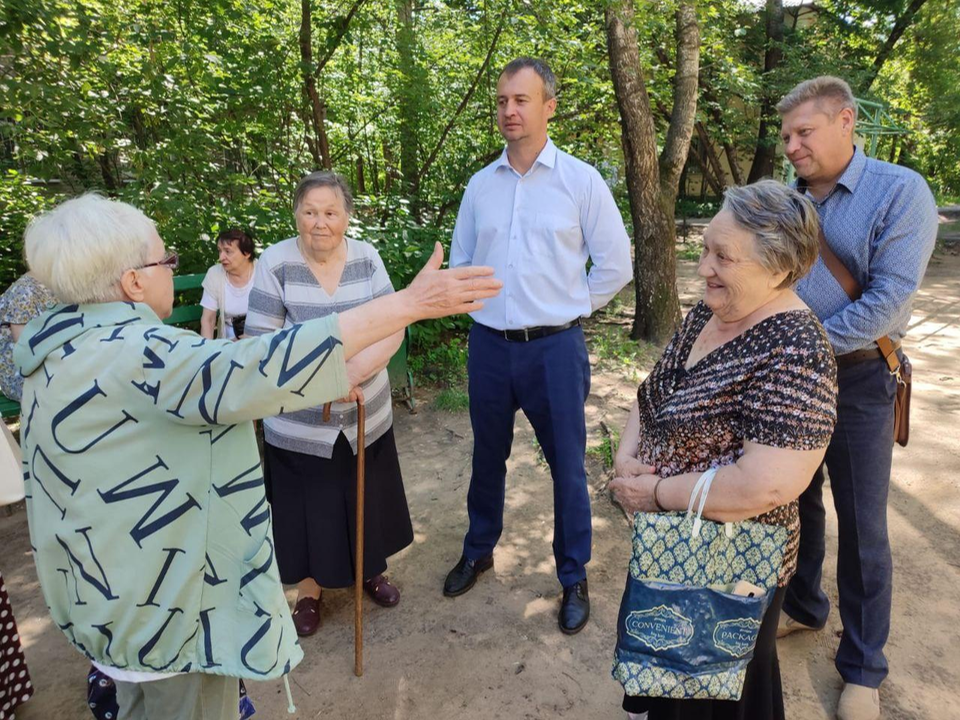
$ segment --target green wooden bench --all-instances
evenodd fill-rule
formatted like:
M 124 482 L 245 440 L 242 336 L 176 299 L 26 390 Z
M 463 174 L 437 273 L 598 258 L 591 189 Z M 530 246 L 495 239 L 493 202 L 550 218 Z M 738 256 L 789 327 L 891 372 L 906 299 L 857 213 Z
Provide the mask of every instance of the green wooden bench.
M 387 368 L 391 386 L 402 401 L 406 403 L 412 412 L 416 411 L 413 394 L 413 377 L 408 365 L 407 358 L 410 339 L 410 332 L 408 327 L 399 350 L 392 356 Z M 170 325 L 186 326 L 199 324 L 203 310 L 198 297 L 193 305 L 183 302 L 178 303 L 164 323 Z M 174 287 L 175 295 L 201 289 L 204 273 L 180 275 L 174 277 Z M 20 413 L 20 404 L 0 394 L 0 418 L 18 417 Z

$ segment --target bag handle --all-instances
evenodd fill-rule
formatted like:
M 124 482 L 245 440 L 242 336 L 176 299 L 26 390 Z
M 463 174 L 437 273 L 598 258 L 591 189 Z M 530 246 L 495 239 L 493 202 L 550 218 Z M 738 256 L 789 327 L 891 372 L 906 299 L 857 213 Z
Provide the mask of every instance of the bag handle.
M 697 499 L 706 483 L 711 483 L 718 470 L 717 468 L 710 468 L 700 476 L 691 493 L 687 510 L 687 518 L 690 518 L 693 514 L 694 507 Z M 700 509 L 702 515 L 702 504 Z M 709 484 L 706 489 L 709 490 Z M 703 493 L 705 498 L 706 492 Z
M 704 472 L 698 480 L 691 494 L 690 500 L 688 505 L 687 516 L 689 519 L 693 514 L 693 508 L 699 495 L 699 503 L 693 524 L 692 537 L 699 537 L 700 532 L 702 525 L 702 516 L 708 494 L 713 481 L 719 469 L 714 467 Z
M 695 485 L 690 497 L 687 512 L 687 518 L 693 517 L 693 509 L 699 494 L 699 502 L 693 524 L 692 533 L 692 537 L 698 538 L 702 527 L 702 517 L 706 502 L 707 496 L 714 480 L 720 468 L 716 467 L 712 467 L 702 474 Z M 727 522 L 723 524 L 727 538 L 733 538 L 733 523 Z

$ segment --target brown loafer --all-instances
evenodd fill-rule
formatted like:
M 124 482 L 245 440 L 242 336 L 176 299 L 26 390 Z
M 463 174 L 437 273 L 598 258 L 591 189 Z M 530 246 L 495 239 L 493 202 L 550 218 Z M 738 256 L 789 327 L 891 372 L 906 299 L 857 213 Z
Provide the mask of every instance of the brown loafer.
M 309 597 L 304 597 L 297 601 L 293 613 L 293 621 L 298 636 L 303 637 L 309 636 L 315 633 L 318 629 L 320 625 L 320 600 Z
M 381 574 L 364 581 L 363 586 L 368 595 L 379 605 L 386 607 L 392 607 L 398 604 L 400 597 L 400 592 L 395 586 L 391 584 L 385 576 Z

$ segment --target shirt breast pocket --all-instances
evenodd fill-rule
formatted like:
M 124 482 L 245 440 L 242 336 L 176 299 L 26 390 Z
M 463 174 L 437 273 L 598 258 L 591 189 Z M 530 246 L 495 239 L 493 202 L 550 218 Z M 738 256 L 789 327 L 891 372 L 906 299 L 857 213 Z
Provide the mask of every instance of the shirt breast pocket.
M 532 255 L 546 255 L 552 257 L 561 257 L 579 253 L 583 245 L 583 234 L 579 223 L 579 219 L 551 213 L 535 213 L 533 223 L 527 245 L 528 249 Z

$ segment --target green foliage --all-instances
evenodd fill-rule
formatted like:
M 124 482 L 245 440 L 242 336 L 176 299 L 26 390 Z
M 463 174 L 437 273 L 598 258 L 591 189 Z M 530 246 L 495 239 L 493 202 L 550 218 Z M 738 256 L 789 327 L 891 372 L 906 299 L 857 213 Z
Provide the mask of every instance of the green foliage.
M 885 66 L 875 84 L 879 96 L 901 112 L 900 119 L 912 133 L 900 149 L 901 161 L 919 170 L 926 177 L 941 204 L 949 204 L 960 195 L 960 65 L 960 5 L 950 0 L 928 0 L 914 25 L 898 46 L 899 51 Z
M 718 199 L 710 199 L 702 201 L 687 198 L 685 199 L 679 199 L 676 204 L 675 216 L 685 218 L 709 218 L 716 214 L 720 209 L 722 205 L 722 200 Z
M 36 214 L 50 207 L 53 201 L 28 179 L 12 168 L 7 168 L 5 177 L 0 180 L 0 288 L 4 287 L 21 275 L 26 269 L 23 254 L 22 237 L 29 219 Z
M 183 272 L 201 272 L 217 258 L 213 240 L 220 229 L 234 225 L 251 228 L 262 247 L 295 234 L 290 199 L 298 178 L 322 164 L 319 138 L 303 75 L 314 75 L 329 166 L 348 177 L 358 199 L 350 234 L 376 244 L 397 288 L 410 281 L 438 240 L 447 248 L 465 182 L 499 154 L 503 145 L 496 127 L 495 91 L 499 68 L 518 54 L 545 56 L 559 77 L 558 110 L 549 132 L 559 146 L 601 169 L 626 216 L 618 108 L 608 70 L 602 4 L 588 0 L 449 0 L 362 2 L 347 23 L 353 1 L 311 0 L 311 65 L 300 61 L 301 4 L 259 0 L 159 3 L 143 0 L 5 0 L 0 19 L 0 289 L 23 271 L 21 237 L 29 218 L 63 198 L 93 190 L 131 202 L 155 219 L 164 242 L 181 253 Z M 781 68 L 763 73 L 766 36 L 761 2 L 714 0 L 698 4 L 702 41 L 698 119 L 721 155 L 728 149 L 748 164 L 755 150 L 760 100 L 779 96 L 799 80 L 821 72 L 843 75 L 859 88 L 907 0 L 823 0 L 816 4 L 816 23 L 795 25 L 788 12 Z M 888 140 L 880 149 L 923 172 L 941 200 L 960 195 L 960 6 L 954 0 L 927 0 L 888 60 L 867 97 L 891 104 L 911 135 L 894 146 Z M 645 0 L 636 16 L 643 64 L 658 131 L 664 133 L 671 103 L 675 50 L 671 45 L 676 0 Z M 449 375 L 446 340 L 463 336 L 468 317 L 417 324 L 413 330 L 414 356 L 430 374 Z M 678 202 L 679 216 L 709 216 L 718 208 L 714 200 Z M 603 353 L 618 357 L 617 343 L 602 336 Z
M 463 336 L 447 333 L 445 337 L 429 338 L 429 342 L 423 342 L 423 333 L 421 333 L 421 342 L 414 342 L 414 347 L 408 361 L 410 367 L 420 383 L 425 382 L 438 384 L 450 388 L 462 387 L 466 384 L 467 372 L 467 345 Z M 417 330 L 418 324 L 412 328 Z
M 588 350 L 596 356 L 599 367 L 614 370 L 624 374 L 633 381 L 638 381 L 641 369 L 651 366 L 660 351 L 657 347 L 644 341 L 637 341 L 630 338 L 628 325 L 610 324 L 602 321 L 590 324 L 586 335 Z M 608 314 L 616 313 L 616 308 L 608 310 Z
M 613 470 L 616 451 L 619 446 L 620 434 L 619 430 L 615 428 L 607 428 L 604 423 L 603 428 L 606 431 L 602 433 L 599 444 L 592 446 L 587 449 L 586 454 L 599 460 L 603 468 L 608 471 Z
M 677 258 L 682 260 L 693 261 L 698 261 L 701 256 L 703 248 L 702 243 L 698 242 L 685 242 L 677 245 Z
M 899 124 L 908 128 L 909 136 L 881 138 L 877 154 L 881 158 L 910 166 L 924 175 L 939 198 L 960 194 L 960 95 L 960 5 L 953 0 L 927 0 L 897 43 L 876 79 L 871 83 L 874 62 L 899 17 L 910 4 L 909 0 L 826 0 L 818 5 L 817 22 L 788 34 L 785 43 L 785 61 L 776 78 L 778 88 L 787 89 L 800 80 L 819 74 L 838 75 L 848 80 L 857 96 L 889 105 Z
M 437 395 L 433 403 L 435 408 L 442 411 L 451 412 L 463 412 L 469 409 L 469 397 L 466 391 L 459 388 L 447 388 L 440 391 Z
M 0 15 L 0 56 L 4 57 L 0 91 L 0 288 L 21 273 L 19 241 L 29 216 L 63 198 L 94 189 L 133 203 L 155 219 L 164 242 L 181 253 L 184 272 L 201 272 L 216 259 L 213 239 L 219 229 L 233 224 L 251 228 L 263 247 L 295 233 L 288 200 L 299 176 L 317 167 L 317 139 L 303 85 L 304 68 L 299 53 L 300 4 L 255 0 L 214 0 L 210 3 L 155 3 L 148 0 L 7 0 Z M 376 243 L 397 286 L 408 283 L 438 239 L 447 247 L 459 200 L 468 177 L 496 157 L 502 145 L 495 123 L 495 85 L 500 66 L 517 54 L 542 54 L 552 62 L 561 82 L 561 113 L 551 132 L 557 144 L 612 173 L 620 162 L 617 112 L 608 75 L 598 6 L 588 1 L 473 2 L 363 3 L 345 27 L 348 5 L 336 0 L 312 0 L 312 60 L 330 57 L 317 79 L 332 167 L 347 177 L 360 200 L 351 234 Z M 467 328 L 468 320 L 425 323 L 413 331 L 416 344 L 433 344 L 445 333 Z M 402 33 L 397 8 L 409 7 L 412 33 Z M 416 179 L 411 185 L 400 162 L 412 152 Z M 480 71 L 492 46 L 490 62 Z

